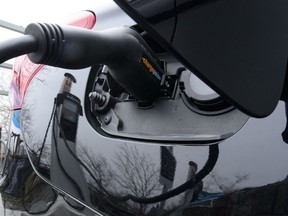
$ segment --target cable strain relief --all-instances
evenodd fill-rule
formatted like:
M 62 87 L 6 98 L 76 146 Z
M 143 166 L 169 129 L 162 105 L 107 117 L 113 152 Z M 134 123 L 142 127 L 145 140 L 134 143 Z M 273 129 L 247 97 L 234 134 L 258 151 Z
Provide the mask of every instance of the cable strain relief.
M 61 57 L 63 51 L 64 35 L 62 29 L 58 25 L 42 23 L 31 23 L 26 27 L 25 31 L 25 35 L 32 35 L 37 39 L 38 47 L 37 51 L 28 54 L 29 59 L 33 62 L 39 64 L 44 64 L 53 65 L 57 64 L 58 59 Z

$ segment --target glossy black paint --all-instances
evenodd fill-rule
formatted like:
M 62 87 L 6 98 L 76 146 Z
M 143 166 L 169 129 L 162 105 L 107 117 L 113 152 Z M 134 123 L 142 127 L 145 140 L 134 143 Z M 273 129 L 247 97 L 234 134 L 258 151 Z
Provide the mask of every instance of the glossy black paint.
M 140 204 L 130 201 L 122 201 L 118 199 L 130 194 L 140 197 L 150 197 L 165 193 L 176 188 L 191 178 L 195 177 L 195 173 L 202 168 L 208 157 L 208 146 L 197 147 L 175 143 L 152 143 L 146 140 L 115 139 L 102 132 L 100 126 L 90 121 L 93 116 L 90 112 L 88 93 L 92 90 L 86 87 L 93 83 L 94 79 L 88 80 L 95 68 L 88 68 L 80 70 L 68 70 L 45 66 L 33 80 L 27 91 L 21 115 L 22 132 L 23 138 L 31 163 L 37 175 L 57 189 L 61 193 L 46 214 L 51 213 L 53 208 L 58 209 L 54 214 L 64 215 L 68 213 L 74 215 L 171 215 L 175 214 L 186 215 L 193 209 L 199 210 L 196 205 L 203 205 L 203 200 L 208 199 L 208 208 L 217 215 L 216 209 L 211 203 L 232 191 L 244 188 L 255 188 L 287 179 L 288 150 L 281 137 L 281 132 L 285 124 L 283 103 L 279 103 L 274 113 L 266 119 L 259 120 L 251 118 L 245 126 L 235 135 L 221 144 L 219 157 L 213 172 L 198 185 L 194 190 L 187 190 L 183 193 L 165 201 L 149 204 Z M 79 114 L 77 124 L 71 124 L 77 128 L 73 133 L 66 127 L 61 126 L 62 103 L 55 103 L 55 99 L 63 90 L 63 81 L 66 73 L 71 73 L 77 82 L 73 84 L 70 93 L 83 110 L 83 116 Z M 273 192 L 274 200 L 268 195 L 259 192 L 260 196 L 268 198 L 266 206 L 272 206 L 271 214 L 277 210 L 277 203 L 285 203 L 285 190 Z M 285 206 L 281 209 L 281 214 L 286 214 L 288 210 Z M 222 203 L 224 209 L 229 210 L 229 203 Z M 31 193 L 31 199 L 35 201 L 35 197 L 42 197 Z M 247 204 L 249 199 L 242 198 L 242 203 Z M 11 148 L 17 147 L 17 143 L 10 143 Z M 240 214 L 245 210 L 241 209 L 234 214 Z M 66 137 L 67 132 L 72 139 Z M 194 123 L 201 124 L 201 120 Z
M 56 121 L 61 112 L 59 108 L 55 110 L 54 100 L 62 87 L 64 75 L 68 70 L 45 66 L 43 70 L 36 76 L 28 89 L 21 120 L 23 128 L 24 140 L 33 163 L 37 172 L 58 189 L 62 189 L 81 203 L 89 206 L 100 214 L 117 215 L 139 215 L 160 214 L 176 212 L 191 208 L 190 203 L 185 197 L 190 200 L 192 193 L 188 191 L 184 193 L 159 203 L 145 204 L 140 204 L 130 201 L 121 201 L 122 198 L 129 194 L 139 197 L 152 197 L 176 188 L 187 181 L 191 176 L 190 160 L 198 164 L 198 171 L 203 166 L 208 157 L 208 146 L 196 147 L 176 145 L 167 145 L 137 141 L 116 139 L 101 135 L 89 122 L 89 117 L 87 110 L 79 118 L 75 143 L 60 137 L 61 123 Z M 276 123 L 284 124 L 282 105 L 275 114 L 265 121 L 251 119 L 240 132 L 220 145 L 220 155 L 212 176 L 208 176 L 204 181 L 205 188 L 199 193 L 203 196 L 223 196 L 220 189 L 215 190 L 207 189 L 208 182 L 216 176 L 227 179 L 227 188 L 230 182 L 235 181 L 236 176 L 248 176 L 246 180 L 239 183 L 238 187 L 253 187 L 281 180 L 286 177 L 286 168 L 288 161 L 284 156 L 287 152 L 286 146 L 281 140 L 281 127 L 276 127 Z M 86 87 L 90 73 L 94 71 L 89 68 L 71 72 L 78 82 L 73 84 L 70 93 L 81 100 L 81 106 L 85 108 L 84 98 L 88 97 Z M 172 163 L 164 176 L 161 161 L 161 150 L 164 146 L 169 148 L 171 156 L 167 158 L 174 158 L 176 163 Z M 63 166 L 54 166 L 57 159 Z M 279 130 L 271 131 L 271 124 Z M 72 205 L 81 212 L 81 208 L 77 208 L 78 203 Z M 268 158 L 273 158 L 273 165 L 269 162 Z M 56 151 L 55 145 L 59 145 Z M 70 132 L 61 131 L 65 134 Z M 217 195 L 211 192 L 218 192 Z M 51 116 L 52 120 L 49 126 Z M 261 138 L 258 134 L 262 134 Z
M 58 193 L 53 188 L 39 177 L 34 171 L 29 160 L 24 148 L 23 141 L 20 137 L 20 135 L 15 135 L 11 138 L 10 147 L 6 149 L 6 154 L 5 159 L 2 163 L 1 171 L 1 180 L 0 189 L 1 199 L 3 206 L 1 209 L 1 215 L 14 215 L 15 212 L 20 212 L 31 215 L 38 215 L 53 211 L 50 208 L 59 202 Z
M 164 47 L 172 51 L 179 60 L 213 88 L 217 92 L 234 105 L 249 115 L 256 117 L 264 117 L 272 113 L 280 99 L 286 72 L 288 48 L 287 39 L 288 35 L 287 24 L 288 16 L 287 12 L 288 4 L 285 0 L 270 1 L 270 0 L 246 1 L 208 0 L 142 1 L 114 0 L 124 10 L 141 26 L 160 41 Z

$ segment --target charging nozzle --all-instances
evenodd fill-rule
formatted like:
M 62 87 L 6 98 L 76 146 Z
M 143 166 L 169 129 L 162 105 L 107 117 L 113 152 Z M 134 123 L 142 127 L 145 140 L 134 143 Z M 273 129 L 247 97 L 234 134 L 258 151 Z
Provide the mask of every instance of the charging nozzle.
M 0 55 L 0 60 L 2 61 L 27 53 L 30 60 L 35 63 L 70 69 L 78 69 L 100 64 L 107 65 L 111 75 L 126 91 L 139 101 L 143 102 L 152 101 L 159 97 L 161 85 L 164 73 L 159 65 L 159 61 L 139 34 L 130 28 L 126 27 L 115 28 L 103 31 L 96 31 L 70 26 L 60 26 L 52 24 L 47 24 L 33 23 L 28 25 L 25 31 L 25 35 L 19 38 L 15 41 L 11 39 L 9 42 L 0 44 L 0 50 L 9 54 Z
M 33 23 L 28 25 L 25 31 L 25 35 L 32 35 L 37 39 L 38 47 L 37 51 L 27 55 L 35 63 L 45 64 L 58 67 L 72 69 L 76 69 L 88 67 L 99 64 L 103 64 L 107 66 L 112 77 L 129 93 L 139 101 L 148 101 L 155 100 L 159 95 L 163 73 L 161 69 L 158 65 L 158 61 L 144 40 L 133 30 L 127 27 L 111 29 L 99 32 L 75 27 L 46 24 Z

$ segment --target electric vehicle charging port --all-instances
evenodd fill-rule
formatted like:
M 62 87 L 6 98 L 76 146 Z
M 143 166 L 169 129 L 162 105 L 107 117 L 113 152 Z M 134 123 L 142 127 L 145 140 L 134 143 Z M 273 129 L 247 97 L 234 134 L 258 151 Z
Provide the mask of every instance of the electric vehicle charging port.
M 177 83 L 178 83 L 176 75 L 167 75 L 161 87 L 161 91 L 160 98 L 174 98 L 176 90 Z
M 121 102 L 135 101 L 140 109 L 148 109 L 153 107 L 155 102 L 160 99 L 172 99 L 175 95 L 177 87 L 178 79 L 177 75 L 166 75 L 162 77 L 160 88 L 160 92 L 159 96 L 156 100 L 142 101 L 136 99 L 130 94 L 120 85 L 113 78 L 110 74 L 108 68 L 104 65 L 99 68 L 97 72 L 94 84 L 93 89 L 90 93 L 89 96 L 91 103 L 91 110 L 93 114 L 102 113 L 107 113 L 109 109 L 113 109 L 116 103 Z M 163 59 L 161 62 L 161 67 L 165 68 L 165 62 Z
M 199 114 L 208 116 L 215 115 L 219 115 L 230 111 L 235 108 L 226 101 L 198 78 L 192 73 L 190 71 L 184 70 L 181 74 L 179 84 L 180 94 L 183 101 L 186 106 L 191 110 Z
M 193 94 L 190 94 L 189 88 L 194 84 L 190 80 L 191 72 L 173 58 L 168 55 L 162 54 L 159 59 L 165 59 L 163 70 L 165 74 L 161 83 L 159 96 L 149 104 L 143 104 L 119 84 L 111 75 L 107 66 L 103 65 L 92 67 L 87 88 L 86 114 L 94 129 L 102 135 L 117 138 L 134 139 L 153 142 L 173 142 L 195 144 L 195 145 L 212 143 L 216 143 L 231 136 L 236 131 L 247 121 L 248 117 L 233 107 L 229 105 L 225 109 L 220 108 L 215 110 L 202 110 L 199 108 L 191 105 L 191 101 L 188 101 Z M 202 95 L 204 101 L 211 96 L 220 97 L 214 92 Z M 224 125 L 224 129 L 218 125 Z

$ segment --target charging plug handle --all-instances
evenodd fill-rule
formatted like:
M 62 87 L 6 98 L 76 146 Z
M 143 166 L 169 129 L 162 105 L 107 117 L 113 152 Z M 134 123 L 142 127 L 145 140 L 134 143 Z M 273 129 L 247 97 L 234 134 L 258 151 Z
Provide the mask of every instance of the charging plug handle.
M 158 64 L 158 60 L 143 39 L 133 30 L 127 27 L 116 28 L 103 31 L 95 31 L 69 26 L 61 26 L 50 24 L 33 23 L 28 25 L 25 31 L 25 35 L 31 35 L 37 40 L 37 50 L 28 54 L 31 61 L 38 64 L 43 64 L 70 69 L 77 69 L 89 67 L 94 65 L 103 64 L 107 66 L 112 77 L 130 94 L 140 101 L 152 101 L 159 97 L 162 78 L 164 73 Z

